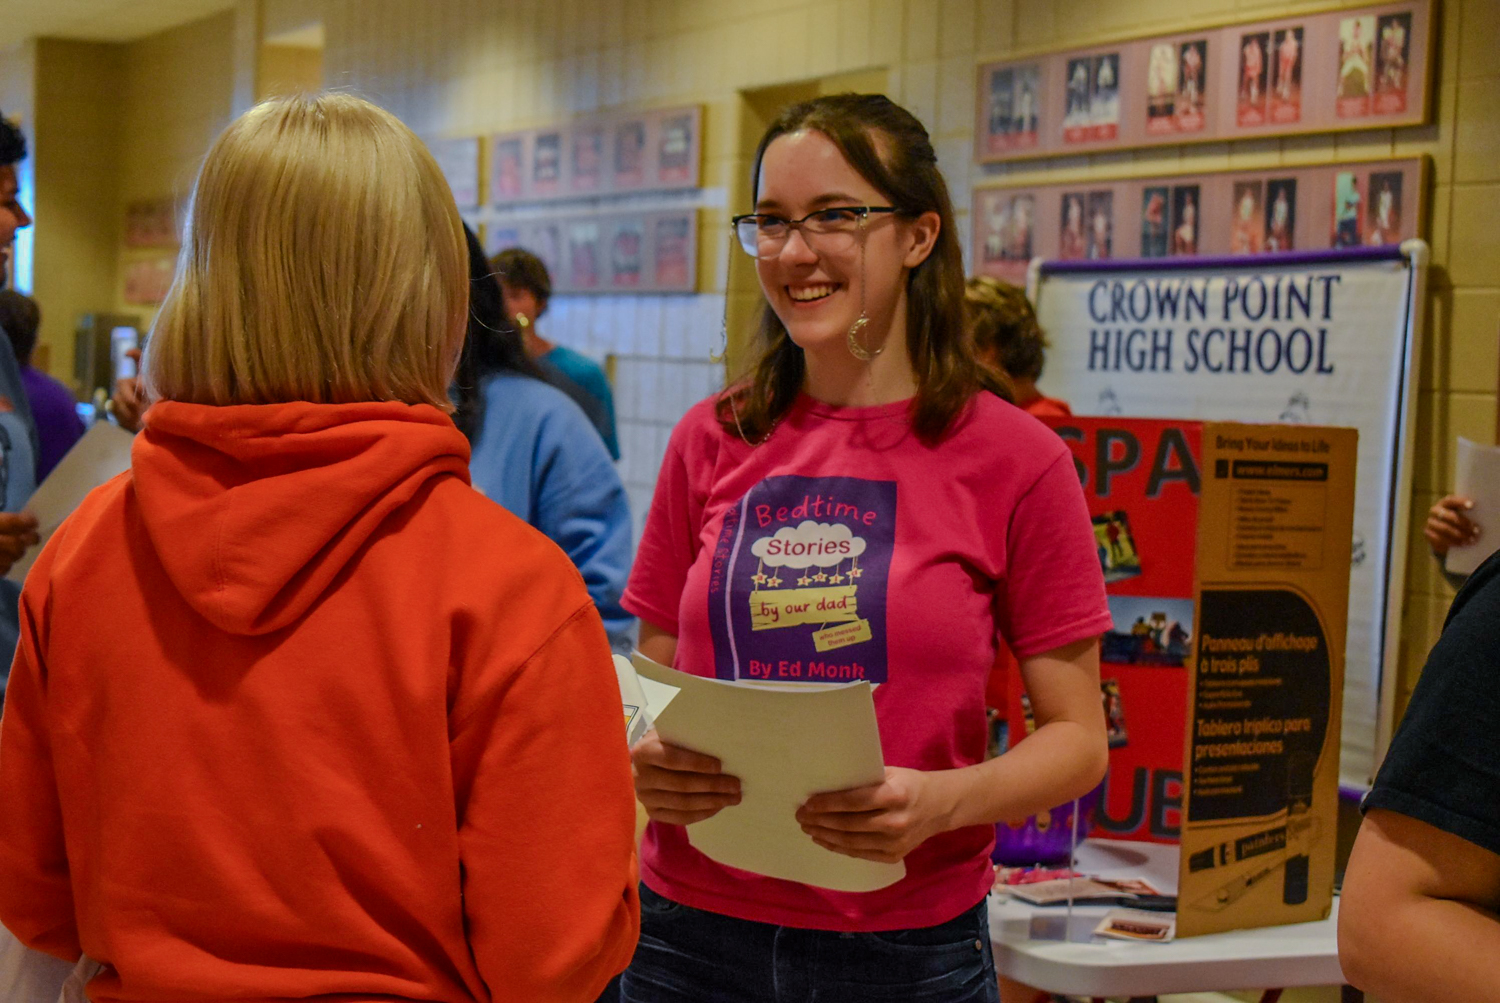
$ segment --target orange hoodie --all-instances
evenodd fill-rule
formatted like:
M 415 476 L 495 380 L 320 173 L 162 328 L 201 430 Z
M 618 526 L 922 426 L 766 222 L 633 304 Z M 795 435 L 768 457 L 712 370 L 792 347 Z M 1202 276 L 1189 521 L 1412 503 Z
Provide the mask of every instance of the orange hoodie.
M 84 952 L 107 965 L 87 990 L 96 1003 L 120 1001 L 590 1001 L 629 960 L 638 934 L 632 796 L 623 725 L 605 633 L 578 573 L 550 541 L 468 487 L 468 442 L 437 409 L 391 403 L 212 407 L 166 402 L 153 407 L 133 450 L 133 470 L 96 490 L 50 542 L 29 575 L 21 601 L 22 632 L 0 731 L 0 920 L 28 945 L 69 960 Z

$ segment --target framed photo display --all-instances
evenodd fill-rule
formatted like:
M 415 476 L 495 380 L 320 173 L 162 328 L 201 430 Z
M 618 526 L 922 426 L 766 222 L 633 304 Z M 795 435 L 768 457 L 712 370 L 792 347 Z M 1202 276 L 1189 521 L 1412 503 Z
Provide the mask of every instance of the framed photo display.
M 481 200 L 480 169 L 479 165 L 480 141 L 477 137 L 469 137 L 428 141 L 428 146 L 450 186 L 457 206 L 461 209 L 471 209 L 479 207 Z
M 973 271 L 1023 285 L 1030 259 L 1119 259 L 1206 255 L 1261 255 L 1303 250 L 1399 244 L 1422 233 L 1426 208 L 1422 201 L 1428 162 L 1424 157 L 1204 174 L 976 188 L 973 197 Z
M 700 184 L 702 113 L 700 105 L 645 112 L 625 113 L 589 118 L 566 125 L 497 135 L 488 139 L 491 169 L 488 203 L 495 206 L 626 193 L 693 189 Z
M 697 209 L 691 208 L 654 211 L 565 214 L 521 220 L 490 221 L 485 224 L 483 243 L 488 256 L 512 246 L 522 247 L 537 255 L 549 269 L 554 294 L 603 293 L 675 293 L 696 291 L 697 255 Z
M 980 162 L 1173 144 L 1424 124 L 1429 114 L 1434 29 L 1432 0 L 1407 1 L 1280 18 L 989 63 L 979 67 L 975 153 Z

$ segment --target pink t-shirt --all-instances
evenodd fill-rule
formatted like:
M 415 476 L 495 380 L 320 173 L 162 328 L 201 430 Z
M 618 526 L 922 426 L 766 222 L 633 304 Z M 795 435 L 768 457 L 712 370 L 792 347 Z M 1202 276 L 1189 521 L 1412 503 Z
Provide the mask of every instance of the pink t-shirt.
M 874 699 L 886 764 L 931 771 L 978 764 L 986 752 L 984 686 L 1002 635 L 1020 659 L 1100 634 L 1111 625 L 1089 516 L 1071 456 L 1054 431 L 997 397 L 981 393 L 940 444 L 925 446 L 910 429 L 907 403 L 861 408 L 834 408 L 801 395 L 766 443 L 753 447 L 720 429 L 711 399 L 692 408 L 673 432 L 623 604 L 630 612 L 678 637 L 676 669 L 704 676 L 812 683 L 859 679 L 877 683 Z M 770 924 L 841 931 L 872 931 L 937 925 L 976 905 L 991 886 L 992 826 L 971 827 L 934 836 L 906 858 L 907 877 L 879 892 L 843 893 L 755 875 L 715 863 L 691 847 L 684 828 L 652 822 L 642 852 L 642 878 L 656 892 L 693 907 Z

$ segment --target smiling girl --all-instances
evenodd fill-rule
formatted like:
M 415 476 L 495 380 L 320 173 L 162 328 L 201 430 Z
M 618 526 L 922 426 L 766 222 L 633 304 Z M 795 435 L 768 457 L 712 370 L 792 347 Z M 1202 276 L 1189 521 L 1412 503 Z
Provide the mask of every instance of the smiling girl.
M 643 934 L 621 990 L 626 1001 L 864 1000 L 991 1001 L 998 998 L 985 909 L 994 823 L 1049 809 L 1094 787 L 1104 773 L 1107 751 L 1098 680 L 1097 636 L 1110 624 L 1090 523 L 1069 452 L 1054 433 L 1007 402 L 1008 388 L 968 352 L 963 332 L 963 268 L 950 200 L 927 133 L 909 113 L 880 96 L 841 95 L 789 107 L 768 129 L 754 159 L 755 212 L 734 219 L 737 242 L 755 260 L 766 305 L 759 329 L 765 351 L 750 376 L 690 411 L 673 433 L 624 603 L 642 622 L 641 651 L 691 674 L 798 684 L 852 676 L 871 682 L 887 768 L 883 784 L 811 797 L 796 814 L 809 839 L 835 853 L 884 862 L 905 861 L 906 877 L 876 892 L 838 892 L 726 868 L 692 848 L 685 828 L 739 802 L 739 783 L 709 758 L 646 735 L 632 752 L 637 793 L 652 818 L 643 846 Z M 1002 636 L 1017 655 L 1039 725 L 1034 735 L 1002 758 L 985 762 L 984 683 Z

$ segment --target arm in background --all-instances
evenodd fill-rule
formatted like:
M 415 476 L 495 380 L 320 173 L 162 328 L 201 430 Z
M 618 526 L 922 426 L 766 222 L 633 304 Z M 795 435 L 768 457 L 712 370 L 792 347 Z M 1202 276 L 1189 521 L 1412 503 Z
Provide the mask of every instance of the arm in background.
M 1361 827 L 1344 879 L 1339 920 L 1339 959 L 1349 982 L 1387 1003 L 1463 1003 L 1492 998 L 1500 984 L 1500 918 L 1494 910 L 1500 902 L 1500 856 L 1436 827 L 1394 811 L 1372 810 Z

